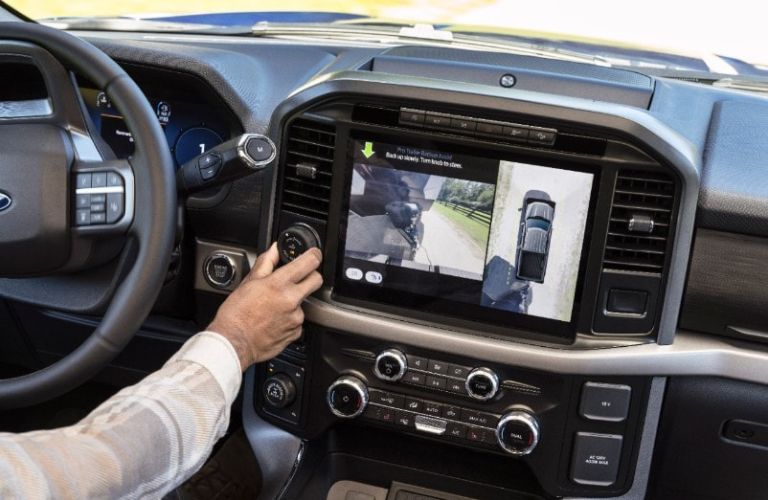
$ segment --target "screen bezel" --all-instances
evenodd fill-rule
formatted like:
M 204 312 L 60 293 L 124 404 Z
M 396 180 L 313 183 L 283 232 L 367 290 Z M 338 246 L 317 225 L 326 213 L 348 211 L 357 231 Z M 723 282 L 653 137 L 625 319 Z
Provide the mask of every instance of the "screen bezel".
M 577 329 L 586 264 L 588 260 L 600 183 L 600 169 L 597 164 L 591 165 L 576 164 L 557 159 L 529 156 L 524 153 L 499 147 L 450 143 L 438 137 L 406 137 L 395 132 L 349 129 L 345 135 L 346 145 L 341 172 L 343 176 L 337 240 L 338 257 L 335 264 L 333 297 L 341 302 L 379 305 L 388 309 L 393 307 L 416 312 L 426 316 L 450 318 L 458 322 L 484 323 L 495 330 L 500 329 L 512 332 L 529 331 L 533 333 L 572 339 Z M 567 322 L 553 319 L 494 309 L 476 304 L 450 300 L 398 289 L 394 289 L 347 280 L 344 276 L 347 224 L 350 203 L 355 141 L 374 141 L 472 156 L 498 161 L 505 160 L 558 169 L 589 173 L 594 175 L 579 264 L 579 270 L 571 313 L 571 320 Z M 397 267 L 391 266 L 396 272 L 400 272 Z

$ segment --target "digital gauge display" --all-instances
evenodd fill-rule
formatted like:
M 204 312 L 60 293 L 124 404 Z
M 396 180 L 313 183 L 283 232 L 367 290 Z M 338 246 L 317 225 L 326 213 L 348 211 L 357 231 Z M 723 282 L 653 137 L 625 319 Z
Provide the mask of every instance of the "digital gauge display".
M 170 96 L 151 96 L 149 100 L 163 129 L 174 160 L 177 167 L 205 152 L 230 138 L 229 128 L 224 120 L 210 104 L 177 99 Z M 108 99 L 104 92 L 93 89 L 81 89 L 89 114 L 101 137 L 112 149 L 118 158 L 129 158 L 134 150 L 134 140 L 121 114 Z

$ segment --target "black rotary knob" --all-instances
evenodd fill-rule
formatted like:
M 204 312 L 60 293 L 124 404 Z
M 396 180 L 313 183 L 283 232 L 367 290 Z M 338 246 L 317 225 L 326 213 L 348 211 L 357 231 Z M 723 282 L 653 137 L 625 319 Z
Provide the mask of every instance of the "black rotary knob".
M 525 411 L 519 410 L 515 410 L 504 415 L 500 420 L 497 426 L 496 433 L 496 437 L 499 444 L 505 451 L 513 455 L 521 456 L 530 454 L 538 444 L 540 436 L 540 432 L 537 419 L 531 414 Z
M 309 225 L 302 223 L 297 223 L 282 231 L 279 236 L 277 243 L 281 262 L 285 264 L 292 261 L 311 248 L 321 248 L 321 241 L 317 232 Z
M 332 413 L 337 416 L 343 418 L 354 418 L 362 414 L 368 403 L 368 391 L 366 386 L 362 381 L 355 377 L 351 376 L 342 376 L 330 385 L 327 392 L 327 403 Z
M 296 394 L 296 387 L 291 377 L 284 373 L 278 373 L 269 377 L 265 382 L 263 388 L 264 400 L 271 406 L 277 408 L 283 408 L 288 406 L 295 400 Z
M 466 380 L 465 385 L 467 392 L 472 398 L 484 401 L 490 400 L 497 394 L 499 387 L 499 381 L 498 377 L 494 371 L 488 368 L 480 367 L 471 371 Z
M 392 382 L 400 380 L 404 376 L 407 369 L 407 361 L 405 355 L 397 349 L 388 349 L 383 351 L 376 357 L 374 365 L 374 373 L 379 379 Z

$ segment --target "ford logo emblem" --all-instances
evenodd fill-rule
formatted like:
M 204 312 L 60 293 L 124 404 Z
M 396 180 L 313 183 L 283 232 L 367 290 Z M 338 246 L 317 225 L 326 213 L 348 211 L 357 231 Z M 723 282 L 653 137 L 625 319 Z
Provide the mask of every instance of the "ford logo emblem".
M 12 199 L 7 194 L 0 192 L 0 212 L 1 212 L 7 209 L 11 205 L 12 201 Z

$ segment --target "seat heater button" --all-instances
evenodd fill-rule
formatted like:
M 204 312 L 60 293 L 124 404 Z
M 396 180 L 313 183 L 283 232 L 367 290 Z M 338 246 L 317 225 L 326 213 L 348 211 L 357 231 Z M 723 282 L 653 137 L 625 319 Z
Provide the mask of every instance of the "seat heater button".
M 615 483 L 618 473 L 623 437 L 619 435 L 612 435 L 581 432 L 576 435 L 571 471 L 571 479 L 578 484 L 602 486 L 609 486 Z

